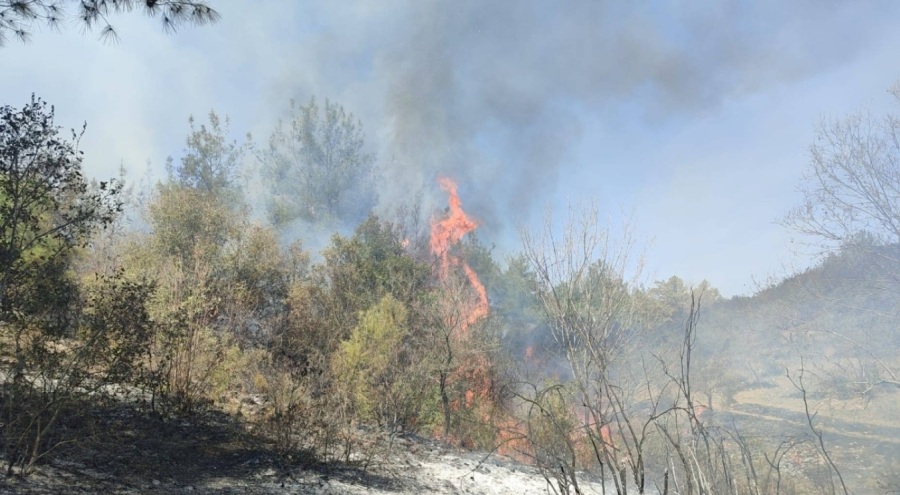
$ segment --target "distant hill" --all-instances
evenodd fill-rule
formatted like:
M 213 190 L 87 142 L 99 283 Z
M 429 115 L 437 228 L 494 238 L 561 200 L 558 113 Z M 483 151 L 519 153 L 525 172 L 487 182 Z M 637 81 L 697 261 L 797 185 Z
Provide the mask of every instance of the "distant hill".
M 702 308 L 698 336 L 698 352 L 701 372 L 733 374 L 732 380 L 748 385 L 760 385 L 784 375 L 786 366 L 797 366 L 801 357 L 807 365 L 817 371 L 821 382 L 840 394 L 871 393 L 886 381 L 896 381 L 896 374 L 900 367 L 900 331 L 900 245 L 879 247 L 847 248 L 826 257 L 815 267 L 794 275 L 749 297 L 735 297 Z M 736 382 L 731 388 L 741 387 Z

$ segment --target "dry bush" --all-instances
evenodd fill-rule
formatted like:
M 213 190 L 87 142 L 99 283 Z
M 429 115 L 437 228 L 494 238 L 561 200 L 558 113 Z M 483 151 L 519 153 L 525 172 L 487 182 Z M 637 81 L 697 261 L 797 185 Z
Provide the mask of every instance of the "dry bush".
M 212 293 L 210 266 L 197 256 L 193 261 L 193 266 L 186 267 L 178 260 L 171 257 L 158 274 L 158 293 L 150 309 L 160 328 L 154 338 L 152 366 L 160 378 L 157 387 L 164 409 L 185 413 L 190 413 L 200 406 L 211 403 L 220 397 L 225 390 L 231 387 L 230 380 L 234 376 L 232 367 L 240 360 L 240 354 L 232 340 L 232 336 L 215 328 L 216 315 L 222 301 Z
M 327 410 L 313 395 L 309 379 L 292 372 L 268 356 L 257 361 L 251 397 L 259 397 L 258 409 L 250 413 L 250 417 L 273 442 L 276 452 L 285 457 L 293 457 L 304 451 L 316 452 L 318 438 L 326 422 L 323 417 Z
M 4 356 L 16 358 L 12 366 L 4 366 L 0 382 L 0 407 L 3 415 L 0 442 L 7 465 L 7 474 L 28 474 L 39 460 L 63 446 L 75 442 L 79 439 L 61 431 L 56 427 L 64 417 L 71 422 L 82 414 L 85 404 L 96 404 L 113 397 L 119 398 L 131 387 L 144 388 L 152 379 L 145 366 L 148 360 L 153 326 L 145 308 L 152 289 L 149 285 L 124 280 L 120 272 L 112 276 L 98 278 L 92 286 L 86 287 L 84 300 L 72 308 L 69 331 L 51 332 L 27 318 L 5 325 L 0 350 Z

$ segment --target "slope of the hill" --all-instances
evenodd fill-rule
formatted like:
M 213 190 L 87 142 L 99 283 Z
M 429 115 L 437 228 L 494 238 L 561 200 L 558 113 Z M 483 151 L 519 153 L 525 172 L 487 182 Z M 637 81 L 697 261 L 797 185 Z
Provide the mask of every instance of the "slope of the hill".
M 802 394 L 796 386 L 802 369 L 812 423 L 823 435 L 826 445 L 855 493 L 884 493 L 890 486 L 900 490 L 900 428 L 900 301 L 900 246 L 845 250 L 824 259 L 820 264 L 749 296 L 722 301 L 702 307 L 693 369 L 693 383 L 717 413 L 729 416 L 746 433 L 774 437 L 812 438 Z
M 702 308 L 698 342 L 699 355 L 719 369 L 727 362 L 729 370 L 757 386 L 785 374 L 785 368 L 797 369 L 802 357 L 806 366 L 826 370 L 830 386 L 850 387 L 841 391 L 851 396 L 854 392 L 851 383 L 872 385 L 880 380 L 892 380 L 891 374 L 900 368 L 900 331 L 900 261 L 900 247 L 847 250 L 828 257 L 815 267 L 790 277 L 749 297 L 737 297 Z

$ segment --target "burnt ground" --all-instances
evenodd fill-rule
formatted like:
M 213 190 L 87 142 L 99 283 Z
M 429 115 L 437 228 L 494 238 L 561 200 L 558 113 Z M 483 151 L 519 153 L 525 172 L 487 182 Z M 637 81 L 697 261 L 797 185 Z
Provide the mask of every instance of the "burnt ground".
M 288 459 L 276 454 L 270 442 L 249 431 L 245 422 L 221 412 L 211 411 L 171 419 L 122 402 L 101 407 L 87 404 L 80 414 L 69 414 L 60 427 L 77 441 L 57 449 L 40 464 L 35 473 L 25 479 L 0 477 L 0 494 L 32 494 L 36 495 L 82 493 L 125 494 L 196 494 L 355 493 L 359 494 L 434 493 L 530 494 L 547 493 L 545 481 L 533 468 L 516 464 L 495 456 L 486 459 L 484 453 L 466 453 L 432 440 L 415 437 L 398 437 L 376 464 L 364 468 L 363 464 L 319 463 L 307 454 Z M 876 426 L 850 421 L 828 423 L 825 438 L 854 493 L 884 493 L 885 474 L 900 464 L 900 449 L 896 440 L 900 435 L 900 427 Z M 767 437 L 804 434 L 804 415 L 777 407 L 741 404 L 728 411 L 715 412 L 718 422 L 734 424 L 749 436 Z
M 0 478 L 0 494 L 23 494 L 34 495 L 95 493 L 123 495 L 148 494 L 378 494 L 432 494 L 535 495 L 548 493 L 547 481 L 535 468 L 521 465 L 497 455 L 463 451 L 437 441 L 414 436 L 397 436 L 389 444 L 378 438 L 372 451 L 378 454 L 371 463 L 317 463 L 307 454 L 288 459 L 276 454 L 268 441 L 248 431 L 246 423 L 224 413 L 211 411 L 173 419 L 165 418 L 127 404 L 118 403 L 79 414 L 68 414 L 61 428 L 80 440 L 54 451 L 26 478 Z
M 302 494 L 305 484 L 314 492 L 316 487 L 332 480 L 366 488 L 399 489 L 396 479 L 351 465 L 338 463 L 326 464 L 314 462 L 310 456 L 287 459 L 275 453 L 267 440 L 250 433 L 240 421 L 223 413 L 212 411 L 171 419 L 125 404 L 115 404 L 76 416 L 61 425 L 72 443 L 65 443 L 55 450 L 25 479 L 0 477 L 0 493 L 44 494 L 57 493 L 274 493 L 286 482 Z

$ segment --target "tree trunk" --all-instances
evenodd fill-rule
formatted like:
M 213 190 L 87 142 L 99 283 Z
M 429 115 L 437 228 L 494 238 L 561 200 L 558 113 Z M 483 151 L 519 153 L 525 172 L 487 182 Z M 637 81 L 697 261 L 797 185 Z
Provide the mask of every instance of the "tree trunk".
M 446 388 L 447 377 L 447 373 L 442 371 L 440 374 L 440 391 L 444 418 L 443 437 L 446 441 L 449 435 L 450 424 L 451 418 L 450 403 Z

